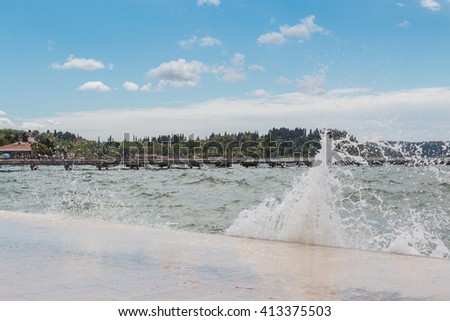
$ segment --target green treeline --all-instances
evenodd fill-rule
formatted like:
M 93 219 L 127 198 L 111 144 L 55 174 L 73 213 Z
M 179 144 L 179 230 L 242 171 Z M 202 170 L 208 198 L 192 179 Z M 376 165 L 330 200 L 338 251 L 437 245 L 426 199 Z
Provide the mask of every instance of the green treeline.
M 134 136 L 132 141 L 115 142 L 110 139 L 103 146 L 103 155 L 114 157 L 122 155 L 126 157 L 134 157 L 138 155 L 149 154 L 153 156 L 172 157 L 177 158 L 210 157 L 238 158 L 247 157 L 255 158 L 278 157 L 313 157 L 320 148 L 321 135 L 319 129 L 309 130 L 301 128 L 290 129 L 286 128 L 273 128 L 266 135 L 248 131 L 235 133 L 213 133 L 203 138 L 187 137 L 183 134 L 167 135 L 160 135 L 156 137 L 145 137 L 141 140 Z M 331 130 L 331 136 L 336 137 L 347 137 L 346 131 Z
M 33 157 L 59 157 L 63 158 L 74 157 L 94 158 L 111 157 L 134 157 L 138 155 L 149 154 L 173 157 L 243 157 L 314 156 L 320 148 L 320 133 L 319 129 L 309 130 L 302 128 L 289 129 L 284 127 L 270 129 L 266 135 L 248 131 L 235 133 L 213 133 L 203 138 L 197 137 L 187 137 L 183 134 L 160 135 L 156 137 L 149 136 L 141 138 L 134 136 L 131 141 L 116 142 L 111 136 L 105 141 L 95 141 L 86 139 L 74 133 L 57 131 L 40 132 L 36 130 L 32 131 L 27 131 L 11 129 L 0 129 L 0 146 L 20 142 L 31 142 Z M 331 135 L 336 138 L 348 136 L 346 131 L 332 130 Z
M 153 137 L 147 136 L 140 138 L 134 135 L 131 139 L 117 142 L 110 136 L 106 141 L 96 140 L 88 140 L 75 133 L 56 131 L 28 131 L 12 129 L 0 129 L 0 146 L 20 142 L 31 142 L 33 157 L 85 158 L 94 159 L 109 157 L 135 157 L 143 155 L 170 157 L 250 157 L 254 158 L 275 157 L 310 157 L 315 156 L 320 148 L 321 133 L 319 129 L 309 130 L 299 127 L 292 129 L 283 127 L 273 128 L 263 135 L 253 130 L 235 133 L 213 133 L 202 138 L 179 134 L 161 135 Z M 333 129 L 328 131 L 332 138 L 337 143 L 335 147 L 338 151 L 343 151 L 348 155 L 354 155 L 366 157 L 390 157 L 394 158 L 412 156 L 436 158 L 443 157 L 450 157 L 450 143 L 437 141 L 416 143 L 410 142 L 384 142 L 359 144 L 355 137 L 344 131 Z

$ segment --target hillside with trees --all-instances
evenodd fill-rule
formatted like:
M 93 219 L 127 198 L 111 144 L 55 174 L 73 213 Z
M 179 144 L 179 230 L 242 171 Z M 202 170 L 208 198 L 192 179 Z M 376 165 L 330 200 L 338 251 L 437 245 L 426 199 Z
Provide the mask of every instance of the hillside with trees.
M 299 127 L 292 129 L 282 127 L 270 129 L 265 135 L 255 131 L 246 131 L 234 133 L 213 133 L 202 138 L 187 137 L 183 134 L 166 134 L 153 137 L 147 136 L 140 138 L 134 135 L 131 140 L 117 142 L 110 136 L 104 141 L 89 140 L 71 132 L 51 131 L 40 132 L 36 130 L 30 131 L 11 129 L 0 129 L 0 146 L 20 142 L 30 142 L 32 147 L 32 156 L 38 158 L 54 157 L 59 158 L 80 158 L 95 159 L 107 157 L 133 157 L 139 154 L 156 155 L 175 157 L 250 157 L 254 158 L 275 157 L 313 157 L 320 148 L 321 133 L 319 129 L 308 129 Z M 360 144 L 355 137 L 344 131 L 334 129 L 329 132 L 333 140 L 343 141 L 336 145 L 338 149 L 345 150 L 348 154 L 369 157 L 401 157 L 414 156 L 435 158 L 450 157 L 450 142 L 385 142 Z
M 18 142 L 27 142 L 31 143 L 33 157 L 39 158 L 46 157 L 57 157 L 61 158 L 74 157 L 83 157 L 96 155 L 99 147 L 97 142 L 88 140 L 74 133 L 57 131 L 49 132 L 51 131 L 41 132 L 36 130 L 32 131 L 27 131 L 11 129 L 0 129 L 0 146 L 11 144 Z

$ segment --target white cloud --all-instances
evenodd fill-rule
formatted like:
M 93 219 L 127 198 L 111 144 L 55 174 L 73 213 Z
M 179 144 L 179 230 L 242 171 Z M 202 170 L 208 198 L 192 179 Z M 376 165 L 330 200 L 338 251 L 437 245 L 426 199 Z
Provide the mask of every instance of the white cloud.
M 197 4 L 200 6 L 206 4 L 214 5 L 216 6 L 220 5 L 221 1 L 219 0 L 197 0 Z
M 262 35 L 258 37 L 257 42 L 263 44 L 269 44 L 280 45 L 286 42 L 286 38 L 280 33 L 276 32 L 271 32 Z
M 234 54 L 233 58 L 231 59 L 231 63 L 236 66 L 241 66 L 245 64 L 245 55 L 241 53 L 237 52 L 239 53 Z
M 320 95 L 325 93 L 325 78 L 323 74 L 319 74 L 314 76 L 307 75 L 302 79 L 297 81 L 297 88 L 301 91 L 314 95 Z
M 280 76 L 277 80 L 276 83 L 281 84 L 283 84 L 292 85 L 293 81 L 288 78 L 284 76 Z
M 47 119 L 46 122 L 47 124 L 54 125 L 58 125 L 61 124 L 50 119 Z
M 403 20 L 402 22 L 397 23 L 397 25 L 398 27 L 403 29 L 405 30 L 409 29 L 410 24 L 407 20 Z
M 218 67 L 210 68 L 211 72 L 217 74 L 221 74 L 220 80 L 227 82 L 231 82 L 234 83 L 243 81 L 247 79 L 247 77 L 244 71 L 245 63 L 245 55 L 239 52 L 235 54 L 230 60 L 231 66 L 223 65 Z
M 146 84 L 142 86 L 141 86 L 139 90 L 143 92 L 150 92 L 152 87 L 151 83 L 148 83 Z
M 63 64 L 53 63 L 51 65 L 53 69 L 74 69 L 89 70 L 93 70 L 104 69 L 105 68 L 104 64 L 100 61 L 91 58 L 89 59 L 81 58 L 77 58 L 73 55 L 71 55 L 65 60 L 67 61 Z
M 157 67 L 149 70 L 146 75 L 152 79 L 159 79 L 159 88 L 161 89 L 168 85 L 176 88 L 191 87 L 197 86 L 201 78 L 201 74 L 207 72 L 208 68 L 201 62 L 195 60 L 188 62 L 184 59 L 179 59 L 176 61 L 172 61 L 164 63 Z
M 284 126 L 294 128 L 300 126 L 307 128 L 325 127 L 343 129 L 355 135 L 358 139 L 377 136 L 381 139 L 404 140 L 448 140 L 450 112 L 448 107 L 450 100 L 450 88 L 439 87 L 375 93 L 367 89 L 355 88 L 342 88 L 333 90 L 321 95 L 312 95 L 298 92 L 243 99 L 217 99 L 175 107 L 159 107 L 144 109 L 101 110 L 59 114 L 50 118 L 59 124 L 48 129 L 66 130 L 79 133 L 94 140 L 100 135 L 104 140 L 111 134 L 119 140 L 129 128 L 133 128 L 133 133 L 139 136 L 164 134 L 173 132 L 188 133 L 194 132 L 201 136 L 213 132 L 257 130 L 263 133 L 271 128 Z M 48 117 L 40 119 L 26 119 L 30 122 L 45 123 Z M 151 120 L 152 126 L 147 126 Z
M 124 85 L 122 85 L 125 90 L 130 91 L 137 91 L 139 90 L 139 86 L 135 83 L 128 81 L 127 81 L 122 84 Z
M 225 81 L 226 82 L 230 82 L 234 83 L 243 81 L 247 79 L 246 75 L 245 74 L 241 68 L 229 67 L 223 66 L 219 66 L 221 67 L 216 68 L 216 72 L 221 74 L 222 75 L 221 80 Z
M 363 88 L 355 87 L 353 88 L 341 88 L 329 90 L 326 94 L 331 97 L 334 96 L 342 96 L 346 95 L 348 96 L 358 94 L 362 94 L 369 93 L 372 91 L 368 88 Z
M 396 3 L 398 7 L 405 7 L 405 4 L 403 3 L 398 2 Z
M 47 127 L 43 124 L 39 122 L 23 122 L 20 127 L 23 129 L 30 130 L 39 130 Z
M 221 46 L 222 44 L 220 40 L 215 38 L 209 37 L 203 37 L 200 41 L 200 46 L 204 47 L 208 47 Z
M 427 9 L 434 11 L 439 11 L 441 8 L 440 3 L 434 0 L 421 0 L 421 6 Z
M 251 92 L 251 94 L 252 96 L 257 97 L 265 97 L 269 95 L 270 95 L 271 92 L 267 90 L 263 89 L 258 89 Z
M 0 126 L 14 127 L 15 125 L 13 121 L 12 121 L 8 118 L 4 117 L 0 117 Z
M 15 125 L 13 121 L 6 117 L 0 117 L 0 126 L 5 127 L 15 127 Z M 6 116 L 6 112 L 0 110 L 0 116 Z
M 198 37 L 194 36 L 191 38 L 186 40 L 182 40 L 178 41 L 178 43 L 179 47 L 183 49 L 192 48 L 195 44 L 197 40 L 197 38 Z
M 280 30 L 283 35 L 287 37 L 293 37 L 305 39 L 309 39 L 313 33 L 319 33 L 323 35 L 328 34 L 328 31 L 314 23 L 315 16 L 312 15 L 300 20 L 300 24 L 294 25 L 295 26 L 284 25 L 280 26 Z
M 318 33 L 324 35 L 328 35 L 329 31 L 318 25 L 314 22 L 315 18 L 314 14 L 300 20 L 300 23 L 292 26 L 286 24 L 279 27 L 279 32 L 272 32 L 261 35 L 257 40 L 259 43 L 266 44 L 274 44 L 279 45 L 285 43 L 288 38 L 297 38 L 301 42 L 302 42 L 310 38 L 314 33 Z
M 245 55 L 241 53 L 237 53 L 230 59 L 231 66 L 224 65 L 216 66 L 209 66 L 199 61 L 195 60 L 188 62 L 184 59 L 180 59 L 164 63 L 157 67 L 149 70 L 146 74 L 149 79 L 159 79 L 159 82 L 156 88 L 157 91 L 162 91 L 165 87 L 169 86 L 177 88 L 196 87 L 199 83 L 201 79 L 201 75 L 206 73 L 219 75 L 218 78 L 223 81 L 230 82 L 239 82 L 247 79 L 246 75 L 243 69 L 245 65 Z
M 100 81 L 89 81 L 80 86 L 78 89 L 84 91 L 92 91 L 103 92 L 107 92 L 111 90 L 108 86 L 104 84 Z
M 197 43 L 202 47 L 207 47 L 222 46 L 222 44 L 220 40 L 216 38 L 210 37 L 205 37 L 201 38 L 198 42 L 198 38 L 194 36 L 189 39 L 177 41 L 180 48 L 185 49 L 193 48 Z
M 261 72 L 265 72 L 266 71 L 264 66 L 259 65 L 255 64 L 253 64 L 249 66 L 249 69 L 255 71 Z

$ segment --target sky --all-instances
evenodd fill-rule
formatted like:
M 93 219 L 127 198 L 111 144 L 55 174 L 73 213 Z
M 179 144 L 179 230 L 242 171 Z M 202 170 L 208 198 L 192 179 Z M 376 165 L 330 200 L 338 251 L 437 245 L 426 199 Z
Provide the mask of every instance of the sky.
M 0 127 L 40 131 L 53 130 L 70 131 L 91 139 L 105 139 L 110 135 L 119 140 L 125 132 L 141 137 L 182 133 L 195 136 L 250 130 L 265 133 L 273 127 L 334 128 L 345 130 L 361 140 L 450 140 L 450 0 L 131 0 L 0 0 Z

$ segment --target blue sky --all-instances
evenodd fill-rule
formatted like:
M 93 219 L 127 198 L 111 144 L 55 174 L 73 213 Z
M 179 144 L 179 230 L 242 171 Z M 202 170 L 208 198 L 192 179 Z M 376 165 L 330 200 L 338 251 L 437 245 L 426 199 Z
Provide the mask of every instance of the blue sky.
M 347 130 L 362 140 L 390 139 L 423 140 L 450 140 L 450 0 L 411 0 L 407 1 L 369 0 L 136 0 L 79 0 L 75 1 L 39 0 L 0 0 L 0 128 L 68 130 L 90 138 L 113 136 L 120 138 L 125 131 L 141 136 L 174 133 L 204 135 L 213 132 L 257 130 L 263 133 L 273 127 L 329 127 Z

